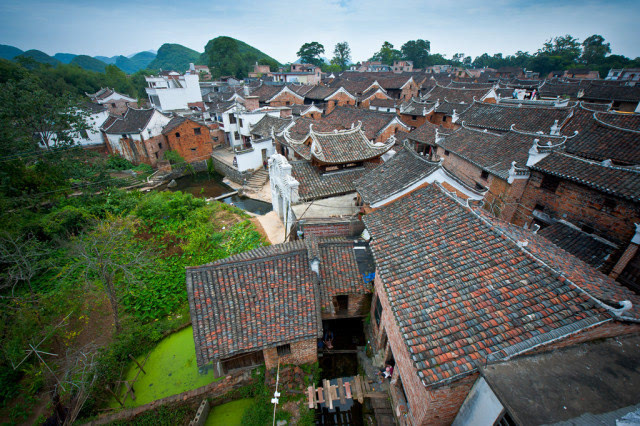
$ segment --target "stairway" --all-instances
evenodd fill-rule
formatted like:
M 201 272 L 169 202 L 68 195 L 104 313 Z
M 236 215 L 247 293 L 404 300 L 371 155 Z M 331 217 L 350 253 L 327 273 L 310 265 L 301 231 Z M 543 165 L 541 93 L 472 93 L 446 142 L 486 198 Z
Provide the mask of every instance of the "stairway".
M 268 171 L 264 170 L 265 169 L 261 169 L 253 174 L 249 180 L 248 180 L 244 186 L 244 191 L 249 192 L 256 192 L 260 191 L 266 182 L 268 181 L 269 177 Z

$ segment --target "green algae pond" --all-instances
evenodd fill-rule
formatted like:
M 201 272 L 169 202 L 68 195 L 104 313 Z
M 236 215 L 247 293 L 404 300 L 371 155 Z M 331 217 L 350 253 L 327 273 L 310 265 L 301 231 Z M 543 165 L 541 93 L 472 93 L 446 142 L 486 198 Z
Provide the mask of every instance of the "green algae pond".
M 189 326 L 166 337 L 152 350 L 143 368 L 146 374 L 140 373 L 133 387 L 136 399 L 132 400 L 129 394 L 124 402 L 125 407 L 133 407 L 143 405 L 152 401 L 204 386 L 216 380 L 211 369 L 204 375 L 199 374 L 196 361 L 192 327 Z M 124 379 L 130 382 L 134 379 L 139 369 L 132 361 Z M 119 397 L 122 402 L 127 388 L 121 386 Z M 109 405 L 114 408 L 120 408 L 119 404 L 114 398 Z M 142 363 L 147 355 L 137 357 L 137 362 Z
M 213 407 L 208 415 L 205 426 L 238 426 L 242 425 L 242 419 L 246 410 L 253 405 L 254 400 L 251 398 L 233 401 L 228 403 Z

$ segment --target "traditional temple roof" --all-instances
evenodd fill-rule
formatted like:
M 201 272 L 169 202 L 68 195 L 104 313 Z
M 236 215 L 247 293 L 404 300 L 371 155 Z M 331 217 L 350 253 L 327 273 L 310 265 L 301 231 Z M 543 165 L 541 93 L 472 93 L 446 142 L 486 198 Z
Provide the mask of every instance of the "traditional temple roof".
M 384 200 L 409 188 L 429 175 L 440 166 L 440 162 L 433 162 L 405 147 L 403 147 L 398 153 L 381 165 L 370 171 L 361 178 L 355 182 L 356 189 L 365 203 L 371 205 Z
M 478 364 L 488 359 L 499 360 L 611 320 L 640 321 L 640 310 L 618 310 L 622 301 L 630 299 L 635 307 L 640 298 L 566 252 L 559 256 L 546 250 L 544 239 L 529 232 L 526 237 L 517 233 L 527 231 L 490 217 L 481 210 L 471 209 L 436 185 L 429 185 L 362 217 L 372 238 L 371 245 L 383 291 L 391 307 L 390 314 L 397 325 L 411 360 L 425 386 L 430 387 L 447 384 L 475 372 Z
M 283 136 L 287 144 L 295 150 L 297 146 L 304 145 L 308 145 L 310 148 L 309 156 L 303 155 L 304 158 L 310 160 L 312 156 L 318 161 L 325 164 L 339 164 L 363 161 L 378 157 L 388 151 L 396 141 L 392 138 L 384 144 L 371 142 L 362 130 L 362 123 L 359 123 L 351 129 L 343 130 L 334 130 L 330 132 L 319 132 L 313 130 L 313 124 L 310 125 L 309 133 L 302 139 L 294 139 L 290 134 L 288 129 L 284 129 Z
M 535 170 L 590 187 L 598 191 L 626 199 L 633 202 L 640 202 L 640 170 L 605 165 L 568 154 L 557 152 L 553 152 L 531 167 Z
M 420 101 L 416 98 L 412 98 L 400 105 L 400 114 L 410 115 L 425 116 L 430 113 L 433 109 L 435 105 L 435 101 Z
M 409 131 L 408 126 L 401 122 L 395 113 L 389 113 L 360 108 L 342 107 L 336 107 L 329 114 L 322 118 L 321 122 L 329 123 L 339 128 L 348 129 L 358 122 L 362 122 L 362 127 L 368 139 L 374 140 L 389 126 L 395 122 Z
M 369 162 L 365 162 L 362 167 L 349 168 L 342 170 L 324 173 L 317 167 L 313 165 L 308 161 L 290 161 L 292 168 L 292 176 L 299 182 L 298 193 L 301 199 L 305 201 L 336 196 L 354 192 L 356 191 L 355 182 L 363 176 L 369 171 L 375 168 L 377 165 Z
M 521 106 L 511 106 L 499 104 L 492 104 L 480 102 L 474 102 L 472 106 L 460 114 L 459 122 L 463 122 L 468 126 L 477 127 L 502 131 L 508 131 L 514 125 L 517 130 L 529 132 L 536 132 L 540 131 L 548 135 L 555 124 L 560 129 L 569 119 L 573 113 L 573 108 L 548 108 Z

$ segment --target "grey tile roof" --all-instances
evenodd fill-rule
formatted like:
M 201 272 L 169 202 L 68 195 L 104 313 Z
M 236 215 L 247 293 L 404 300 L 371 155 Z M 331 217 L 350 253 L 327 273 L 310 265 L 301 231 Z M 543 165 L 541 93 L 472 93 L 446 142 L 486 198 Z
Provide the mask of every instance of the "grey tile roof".
M 538 234 L 546 238 L 560 248 L 570 253 L 581 260 L 597 269 L 602 267 L 617 248 L 611 244 L 608 244 L 590 234 L 560 221 L 557 221 L 552 224 L 541 229 Z
M 548 108 L 521 106 L 511 106 L 476 102 L 469 108 L 460 115 L 459 122 L 463 122 L 469 126 L 491 129 L 502 131 L 508 131 L 513 124 L 517 130 L 529 132 L 536 132 L 540 131 L 545 134 L 549 134 L 556 119 L 560 128 L 570 118 L 574 108 Z
M 486 95 L 491 89 L 483 88 L 478 89 L 450 87 L 445 87 L 437 85 L 423 97 L 423 99 L 433 101 L 439 100 L 441 103 L 445 101 L 456 103 L 472 104 L 475 98 L 476 101 L 480 101 L 482 97 Z
M 318 167 L 314 166 L 308 161 L 290 161 L 292 168 L 292 175 L 299 183 L 298 193 L 302 200 L 307 201 L 355 192 L 355 181 L 362 177 L 368 171 L 376 167 L 377 165 L 366 161 L 363 166 L 344 170 L 326 173 L 322 173 Z
M 288 125 L 291 123 L 291 119 L 287 119 L 283 118 L 275 117 L 265 114 L 265 116 L 261 119 L 255 125 L 251 126 L 251 134 L 256 135 L 262 138 L 271 136 L 271 130 L 273 129 L 274 133 L 277 133 L 281 131 Z
M 261 248 L 207 265 L 186 268 L 186 282 L 196 347 L 196 355 L 198 366 L 239 354 L 306 339 L 317 338 L 319 331 L 316 288 L 305 245 L 301 242 L 292 242 Z
M 105 129 L 106 133 L 111 134 L 128 134 L 139 133 L 145 128 L 155 111 L 153 108 L 145 109 L 136 109 L 128 107 L 124 117 L 117 117 L 109 127 Z
M 559 338 L 612 318 L 611 314 L 570 283 L 568 279 L 575 279 L 576 285 L 589 290 L 600 287 L 601 281 L 582 282 L 579 278 L 590 279 L 590 274 L 562 275 L 546 266 L 536 252 L 524 247 L 489 220 L 480 210 L 471 210 L 434 185 L 430 185 L 362 217 L 372 237 L 371 246 L 377 267 L 377 274 L 391 306 L 391 312 L 413 363 L 424 386 L 436 386 L 452 382 L 472 373 L 490 356 L 499 359 L 514 351 L 527 351 L 541 343 Z M 610 294 L 609 301 L 619 301 L 629 297 L 628 291 L 609 279 L 603 294 Z M 599 274 L 581 262 L 589 273 Z M 501 222 L 508 229 L 514 226 Z
M 402 191 L 429 175 L 439 167 L 439 163 L 430 161 L 407 148 L 403 148 L 390 159 L 367 173 L 361 178 L 355 182 L 356 189 L 366 204 L 374 204 Z
M 598 191 L 635 202 L 640 202 L 640 170 L 611 166 L 605 166 L 599 163 L 583 159 L 572 155 L 559 152 L 553 152 L 535 164 L 532 169 L 593 188 Z

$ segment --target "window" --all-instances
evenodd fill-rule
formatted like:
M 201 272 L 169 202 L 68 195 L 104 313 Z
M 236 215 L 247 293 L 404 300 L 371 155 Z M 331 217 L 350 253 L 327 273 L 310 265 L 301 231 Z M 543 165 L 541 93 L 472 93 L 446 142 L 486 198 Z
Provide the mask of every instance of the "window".
M 555 193 L 559 185 L 560 181 L 557 177 L 549 175 L 544 175 L 540 187 L 547 190 Z
M 507 411 L 504 411 L 498 419 L 494 422 L 494 426 L 514 426 L 517 424 L 516 423 L 511 417 L 508 413 Z
M 178 132 L 176 132 L 175 135 L 176 138 L 180 138 L 180 133 Z
M 80 134 L 83 139 L 89 139 L 89 137 L 88 133 L 85 129 L 81 129 L 83 130 L 80 130 Z
M 116 108 L 116 103 L 111 103 L 112 108 Z
M 122 139 L 127 139 L 127 135 L 125 134 L 123 134 L 121 135 Z
M 291 349 L 290 344 L 286 344 L 277 347 L 277 353 L 279 357 L 285 356 L 291 354 Z
M 194 128 L 194 134 L 197 135 L 201 135 L 201 128 Z
M 376 323 L 379 327 L 383 308 L 382 307 L 379 297 L 378 297 L 376 301 L 376 304 L 374 314 L 376 321 Z
M 243 127 L 243 120 L 241 119 L 238 120 L 239 126 L 239 127 Z
M 475 185 L 475 189 L 479 191 L 483 191 L 485 189 L 481 184 L 477 183 Z
M 614 199 L 609 198 L 605 198 L 604 202 L 603 203 L 602 210 L 608 212 L 612 212 L 616 207 L 616 203 Z
M 161 149 L 162 149 L 162 144 L 160 141 L 158 144 L 158 148 Z
M 290 101 L 286 101 L 285 104 L 287 106 L 288 106 L 292 103 Z
M 444 122 L 446 122 L 446 115 L 443 115 L 442 120 Z
M 416 115 L 412 115 L 412 120 L 417 120 L 417 116 Z
M 486 180 L 487 178 L 488 180 L 488 172 L 483 170 L 481 173 L 481 178 Z
M 334 302 L 337 314 L 338 313 L 346 313 L 348 310 L 348 295 L 337 295 Z
M 543 205 L 539 204 L 535 204 L 534 210 L 537 210 L 541 212 L 544 212 L 545 207 Z
M 197 148 L 190 148 L 191 152 L 196 152 L 197 150 Z
M 444 153 L 445 156 L 449 156 L 449 151 L 447 150 L 445 150 Z

